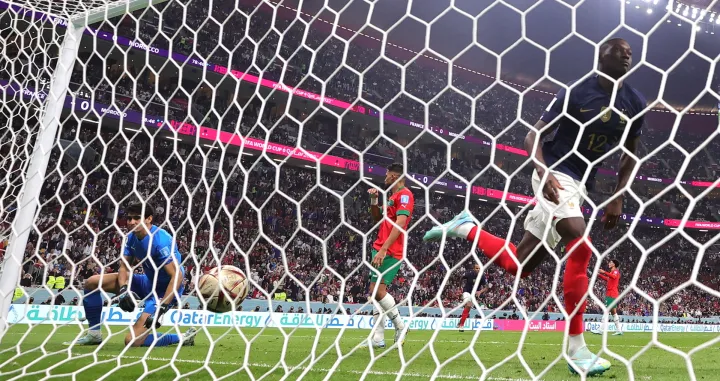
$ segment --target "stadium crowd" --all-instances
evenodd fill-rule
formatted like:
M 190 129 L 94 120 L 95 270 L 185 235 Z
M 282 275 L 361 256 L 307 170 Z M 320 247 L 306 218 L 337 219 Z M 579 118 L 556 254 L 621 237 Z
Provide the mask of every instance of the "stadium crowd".
M 279 167 L 250 151 L 249 156 L 168 139 L 149 139 L 144 131 L 119 133 L 96 124 L 65 124 L 60 138 L 83 146 L 82 158 L 73 157 L 68 150 L 54 150 L 41 198 L 42 207 L 27 247 L 24 272 L 32 285 L 46 284 L 49 275 L 62 275 L 73 287 L 100 271 L 115 271 L 123 239 L 123 206 L 139 197 L 155 206 L 157 224 L 175 233 L 187 269 L 186 290 L 193 292 L 193 282 L 201 271 L 219 264 L 234 264 L 249 272 L 253 285 L 252 298 L 267 298 L 281 288 L 293 300 L 365 302 L 370 266 L 362 261 L 377 231 L 370 222 L 366 192 L 370 183 L 359 183 L 357 178 L 284 164 Z M 452 170 L 467 180 L 486 170 L 476 182 L 489 188 L 504 189 L 506 178 L 497 169 L 511 173 L 522 164 L 520 155 L 497 157 L 491 164 L 489 154 L 467 144 L 448 145 L 426 136 L 412 143 L 418 131 L 409 127 L 376 141 L 379 125 L 360 120 L 337 127 L 337 121 L 325 113 L 307 117 L 302 110 L 290 110 L 303 124 L 303 128 L 281 114 L 262 107 L 257 95 L 244 96 L 191 81 L 178 82 L 178 75 L 156 75 L 131 63 L 90 55 L 81 58 L 71 78 L 76 95 L 92 94 L 95 101 L 180 121 L 194 119 L 205 125 L 288 146 L 300 145 L 305 149 L 357 160 L 359 150 L 365 163 L 384 165 L 402 158 L 404 146 L 409 171 L 452 180 L 444 161 L 449 153 Z M 338 40 L 329 40 L 323 31 L 311 28 L 304 38 L 302 26 L 277 17 L 275 26 L 283 35 L 270 30 L 271 18 L 261 10 L 250 17 L 250 34 L 256 39 L 268 35 L 257 47 L 245 38 L 245 9 L 226 10 L 216 1 L 212 13 L 238 26 L 221 30 L 208 23 L 203 1 L 195 1 L 184 10 L 172 1 L 164 11 L 162 27 L 176 33 L 172 41 L 162 40 L 151 11 L 139 18 L 124 17 L 115 29 L 108 23 L 102 27 L 125 36 L 137 35 L 146 43 L 186 54 L 200 53 L 212 62 L 257 75 L 256 67 L 263 68 L 263 77 L 320 94 L 321 82 L 306 77 L 310 72 L 327 83 L 325 95 L 354 103 L 359 95 L 376 105 L 387 107 L 385 112 L 411 120 L 423 120 L 421 104 L 404 95 L 391 102 L 401 89 L 399 69 L 384 60 L 368 68 L 380 52 L 353 43 L 343 64 Z M 631 288 L 619 308 L 624 315 L 650 315 L 653 307 L 646 297 L 669 296 L 660 303 L 661 315 L 707 317 L 720 309 L 719 300 L 693 284 L 678 291 L 674 289 L 690 280 L 700 250 L 689 241 L 708 242 L 714 233 L 687 230 L 650 251 L 654 244 L 669 235 L 669 230 L 638 225 L 631 233 L 624 228 L 609 232 L 594 227 L 590 234 L 600 254 L 616 242 L 622 242 L 605 257 L 619 259 L 624 274 L 621 290 Z M 440 254 L 439 245 L 422 243 L 421 236 L 433 224 L 428 215 L 443 223 L 464 207 L 464 198 L 429 192 L 430 198 L 415 188 L 416 204 L 413 221 L 418 221 L 409 235 L 407 260 L 392 290 L 398 300 L 410 296 L 415 305 L 455 307 L 461 297 L 461 274 L 476 261 L 469 242 L 449 241 Z M 515 121 L 520 101 L 516 93 L 495 85 L 477 101 L 474 121 L 469 120 L 471 104 L 467 98 L 449 90 L 430 107 L 430 124 L 460 132 L 471 123 L 493 135 L 512 125 L 497 142 L 519 147 L 526 130 Z M 484 270 L 493 288 L 480 302 L 492 308 L 558 311 L 555 301 L 549 298 L 556 275 L 556 262 L 550 258 L 514 291 L 512 278 L 491 264 Z M 412 63 L 406 70 L 405 91 L 427 101 L 447 86 L 446 73 Z M 485 226 L 494 234 L 506 234 L 513 219 L 520 224 L 524 217 L 514 206 L 499 210 L 495 203 L 472 200 L 469 209 L 481 220 L 494 213 Z M 643 164 L 640 175 L 673 179 L 684 156 L 677 150 L 664 155 L 655 155 Z M 674 190 L 646 207 L 644 217 L 676 217 L 686 212 L 688 201 L 681 192 Z M 719 290 L 720 251 L 714 245 L 705 250 L 696 281 Z M 522 119 L 534 122 L 551 97 L 537 93 L 523 99 Z M 716 221 L 718 210 L 712 192 L 697 203 L 690 219 Z M 713 165 L 690 165 L 680 178 L 710 181 L 718 179 Z M 508 185 L 508 192 L 531 195 L 529 170 L 519 171 Z M 473 97 L 490 86 L 482 81 L 453 83 L 456 88 Z M 650 127 L 644 137 L 645 154 L 665 138 Z M 605 200 L 615 182 L 601 182 L 591 198 Z M 646 201 L 653 195 L 649 184 L 637 181 L 634 187 Z M 696 146 L 705 138 L 684 131 L 681 140 Z M 239 47 L 231 54 L 203 41 L 220 41 L 225 46 Z M 625 210 L 635 214 L 638 206 L 627 196 Z M 593 288 L 600 301 L 604 294 L 601 280 Z M 367 70 L 361 90 L 356 72 Z M 313 49 L 322 46 L 314 59 L 302 43 Z M 604 167 L 614 170 L 616 160 L 609 159 Z M 588 310 L 597 313 L 601 308 L 593 301 Z M 707 151 L 720 152 L 715 140 Z M 288 64 L 278 64 L 277 52 Z M 3 70 L 0 79 L 13 80 Z M 340 140 L 349 148 L 333 147 Z M 89 174 L 80 169 L 86 165 L 93 169 Z M 638 243 L 648 252 L 643 259 Z M 93 158 L 84 158 L 90 152 L 100 153 Z M 697 158 L 711 162 L 710 154 Z
M 322 173 L 319 179 L 314 170 L 283 165 L 278 169 L 260 157 L 226 157 L 222 164 L 210 160 L 219 150 L 205 149 L 208 159 L 204 159 L 198 148 L 164 139 L 156 139 L 152 157 L 162 164 L 162 177 L 158 166 L 147 161 L 150 145 L 150 139 L 136 135 L 129 145 L 118 138 L 107 147 L 103 161 L 107 168 L 117 168 L 112 173 L 100 168 L 84 179 L 78 167 L 69 170 L 59 151 L 54 150 L 48 182 L 41 199 L 44 207 L 36 223 L 42 239 L 35 233 L 28 244 L 25 270 L 34 284 L 44 284 L 50 274 L 63 274 L 68 283 L 78 286 L 91 275 L 116 269 L 123 236 L 123 204 L 132 200 L 134 190 L 156 208 L 156 224 L 176 232 L 179 248 L 185 256 L 187 290 L 193 291 L 193 280 L 199 273 L 219 263 L 236 265 L 248 271 L 254 283 L 251 298 L 269 298 L 278 290 L 284 290 L 290 300 L 339 301 L 341 290 L 344 302 L 366 302 L 368 264 L 363 262 L 364 249 L 368 248 L 375 235 L 367 210 L 366 184 L 356 185 L 357 179 L 335 174 Z M 475 261 L 469 242 L 449 241 L 441 253 L 447 267 L 440 261 L 438 244 L 422 243 L 421 236 L 432 224 L 427 215 L 444 222 L 464 207 L 464 199 L 432 193 L 426 209 L 424 192 L 417 191 L 415 218 L 418 223 L 410 232 L 407 260 L 396 283 L 391 288 L 398 298 L 406 298 L 413 286 L 412 299 L 415 305 L 455 307 L 461 295 L 461 274 Z M 689 279 L 699 250 L 680 235 L 649 253 L 640 268 L 641 251 L 627 238 L 605 258 L 620 258 L 624 272 L 623 290 L 633 284 L 621 307 L 622 314 L 643 316 L 652 313 L 652 304 L 637 291 L 654 298 L 661 297 Z M 484 270 L 493 288 L 480 302 L 491 308 L 559 311 L 550 296 L 556 267 L 554 259 L 548 259 L 530 278 L 522 280 L 516 293 L 520 306 L 515 306 L 509 297 L 513 294 L 513 279 L 492 264 Z M 693 285 L 672 295 L 659 306 L 665 316 L 708 316 L 719 308 L 717 299 Z M 720 255 L 712 245 L 705 254 L 697 280 L 714 289 L 720 285 L 714 275 L 720 268 Z M 669 233 L 666 229 L 638 227 L 631 234 L 644 248 L 649 248 Z M 593 242 L 601 253 L 612 244 L 621 240 L 627 229 L 608 232 L 595 228 L 592 232 Z M 85 149 L 100 148 L 93 127 L 84 127 L 64 130 L 64 138 L 76 137 L 83 142 L 94 140 Z M 494 233 L 505 234 L 512 219 L 500 209 L 485 226 Z M 491 215 L 498 205 L 472 200 L 470 208 L 480 220 Z M 710 233 L 687 231 L 688 236 L 702 243 L 713 237 Z M 175 151 L 188 158 L 184 175 Z M 597 281 L 594 289 L 596 297 L 604 296 L 602 282 Z M 115 133 L 103 129 L 99 135 L 109 142 Z M 599 312 L 599 307 L 593 303 L 589 311 Z M 440 279 L 449 279 L 442 289 Z M 346 219 L 340 221 L 341 208 Z M 221 172 L 227 180 L 215 176 Z

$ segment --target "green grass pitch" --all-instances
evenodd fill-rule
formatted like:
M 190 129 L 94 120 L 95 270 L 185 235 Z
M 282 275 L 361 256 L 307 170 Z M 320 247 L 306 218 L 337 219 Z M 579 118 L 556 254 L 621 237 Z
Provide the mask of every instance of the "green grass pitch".
M 16 325 L 8 331 L 0 344 L 0 380 L 39 380 L 43 379 L 62 380 L 208 380 L 214 379 L 243 380 L 255 379 L 272 380 L 356 380 L 361 379 L 372 380 L 395 380 L 401 373 L 403 379 L 426 380 L 434 376 L 441 380 L 477 380 L 484 376 L 488 380 L 507 381 L 532 379 L 519 357 L 523 358 L 535 377 L 558 358 L 561 352 L 562 333 L 530 332 L 520 346 L 521 333 L 496 331 L 480 332 L 473 345 L 474 332 L 441 331 L 437 333 L 421 331 L 411 331 L 401 353 L 395 348 L 372 354 L 368 349 L 356 347 L 370 331 L 364 330 L 326 330 L 302 329 L 281 331 L 276 328 L 242 330 L 215 328 L 200 331 L 194 347 L 124 348 L 123 338 L 126 331 L 114 326 L 112 335 L 102 346 L 66 348 L 61 343 L 73 339 L 79 332 L 79 326 L 54 328 L 50 325 L 28 326 Z M 684 356 L 651 345 L 651 334 L 628 333 L 621 337 L 607 336 L 607 349 L 626 359 L 631 359 L 635 380 L 689 380 L 691 371 L 700 380 L 720 380 L 720 343 L 692 352 L 689 364 Z M 692 334 L 662 333 L 657 335 L 660 343 L 685 353 L 716 338 L 715 334 Z M 580 380 L 568 372 L 566 362 L 562 358 L 539 378 L 545 380 Z M 630 379 L 629 369 L 622 361 L 604 353 L 614 366 L 600 378 L 619 380 Z M 602 347 L 602 336 L 585 334 L 590 350 L 597 351 Z M 392 331 L 386 331 L 388 345 L 392 343 Z M 488 371 L 502 361 L 506 362 Z

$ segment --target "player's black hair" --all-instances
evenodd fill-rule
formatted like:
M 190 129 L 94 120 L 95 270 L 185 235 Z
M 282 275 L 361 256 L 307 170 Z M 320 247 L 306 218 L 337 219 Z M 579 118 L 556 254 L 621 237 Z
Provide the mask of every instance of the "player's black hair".
M 613 44 L 617 42 L 624 41 L 626 42 L 626 40 L 622 38 L 616 37 L 617 38 L 612 38 L 603 42 L 600 47 L 599 50 L 599 54 L 601 55 L 608 47 L 608 46 Z
M 618 260 L 614 259 L 610 260 L 610 262 L 612 262 L 616 268 L 619 268 L 620 266 L 620 264 Z
M 394 172 L 402 174 L 404 173 L 404 168 L 402 164 L 398 163 L 392 163 L 388 168 L 388 172 Z
M 131 215 L 141 215 L 143 208 L 143 203 L 131 203 L 126 209 L 126 214 Z M 151 205 L 147 203 L 144 210 L 144 219 L 154 215 L 154 211 Z

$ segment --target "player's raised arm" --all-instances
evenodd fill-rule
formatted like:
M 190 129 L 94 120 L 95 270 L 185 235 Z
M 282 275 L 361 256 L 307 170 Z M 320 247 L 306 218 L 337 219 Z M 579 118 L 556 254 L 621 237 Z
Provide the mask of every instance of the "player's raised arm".
M 368 189 L 368 193 L 370 196 L 370 209 L 371 215 L 374 221 L 374 222 L 378 222 L 382 219 L 383 215 L 379 205 L 379 194 L 378 189 L 374 188 L 370 188 L 372 189 Z

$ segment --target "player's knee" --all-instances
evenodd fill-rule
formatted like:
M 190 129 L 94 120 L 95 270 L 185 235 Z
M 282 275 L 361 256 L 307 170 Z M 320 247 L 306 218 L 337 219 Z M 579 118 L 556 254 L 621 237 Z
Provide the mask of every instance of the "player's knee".
M 387 293 L 385 289 L 383 288 L 378 288 L 374 296 L 374 299 L 378 301 L 382 300 L 386 295 Z
M 558 222 L 556 227 L 563 240 L 566 244 L 581 237 L 585 234 L 586 226 L 584 219 L 579 217 L 573 218 L 567 218 L 562 220 Z
M 85 280 L 83 286 L 85 290 L 95 290 L 98 288 L 100 280 L 100 276 L 98 275 L 94 275 L 89 278 Z

